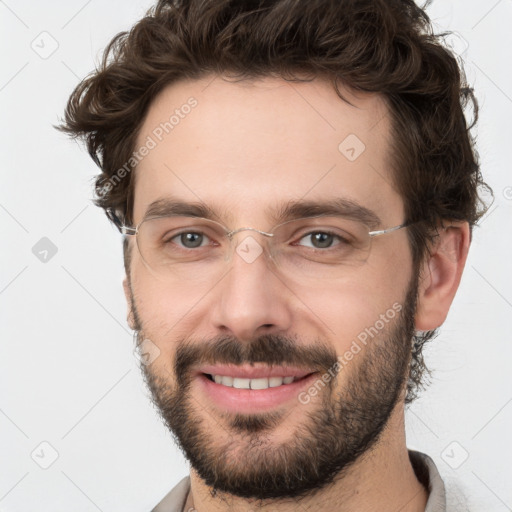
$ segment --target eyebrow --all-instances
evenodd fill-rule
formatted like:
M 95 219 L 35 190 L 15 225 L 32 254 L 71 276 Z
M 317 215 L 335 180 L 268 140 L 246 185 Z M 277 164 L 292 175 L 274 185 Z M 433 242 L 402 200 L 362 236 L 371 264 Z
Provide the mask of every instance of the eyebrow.
M 267 208 L 265 212 L 276 225 L 286 221 L 323 215 L 339 216 L 364 223 L 371 229 L 375 229 L 381 225 L 381 219 L 375 212 L 351 199 L 345 198 L 333 198 L 325 200 L 291 200 L 276 208 Z M 156 217 L 180 215 L 205 218 L 222 223 L 233 223 L 232 212 L 226 209 L 217 209 L 200 201 L 196 202 L 186 202 L 173 197 L 166 197 L 154 201 L 147 207 L 143 220 Z
M 346 198 L 333 198 L 322 201 L 304 200 L 291 200 L 283 205 L 273 213 L 274 220 L 278 222 L 284 222 L 288 220 L 325 215 L 338 216 L 361 222 L 368 226 L 369 228 L 374 229 L 381 225 L 381 219 L 375 212 L 353 200 Z

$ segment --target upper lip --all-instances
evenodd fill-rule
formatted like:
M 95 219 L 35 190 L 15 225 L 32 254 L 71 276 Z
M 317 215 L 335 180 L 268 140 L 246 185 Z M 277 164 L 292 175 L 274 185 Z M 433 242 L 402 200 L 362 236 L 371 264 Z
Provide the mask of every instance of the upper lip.
M 229 365 L 204 365 L 199 368 L 197 372 L 211 375 L 228 376 L 235 378 L 245 378 L 249 379 L 292 376 L 298 379 L 310 374 L 314 372 L 311 370 L 295 367 L 285 366 L 273 366 Z

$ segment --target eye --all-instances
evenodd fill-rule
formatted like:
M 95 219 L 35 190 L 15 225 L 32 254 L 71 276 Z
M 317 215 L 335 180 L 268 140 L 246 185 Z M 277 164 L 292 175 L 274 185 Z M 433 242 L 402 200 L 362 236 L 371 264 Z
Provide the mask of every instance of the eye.
M 172 242 L 181 247 L 188 249 L 192 249 L 209 245 L 208 240 L 210 240 L 208 236 L 203 233 L 196 231 L 185 231 L 171 237 L 164 241 L 165 244 Z
M 326 231 L 313 231 L 301 237 L 298 243 L 300 245 L 305 245 L 316 249 L 320 249 L 329 248 L 336 245 L 343 244 L 348 244 L 348 240 L 339 235 L 332 232 Z M 310 243 L 308 244 L 302 244 L 299 242 L 309 239 Z

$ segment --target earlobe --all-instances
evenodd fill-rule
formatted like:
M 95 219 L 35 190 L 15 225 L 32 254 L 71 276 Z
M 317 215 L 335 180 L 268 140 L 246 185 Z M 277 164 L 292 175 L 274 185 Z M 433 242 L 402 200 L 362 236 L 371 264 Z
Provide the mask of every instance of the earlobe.
M 123 280 L 123 287 L 127 304 L 127 322 L 131 330 L 136 330 L 133 308 L 133 304 L 131 290 L 126 276 Z
M 465 222 L 452 222 L 444 228 L 439 228 L 439 236 L 431 249 L 431 253 L 421 267 L 418 289 L 418 300 L 415 318 L 416 329 L 423 331 L 436 329 L 444 322 L 459 285 L 469 249 L 470 241 L 469 223 Z

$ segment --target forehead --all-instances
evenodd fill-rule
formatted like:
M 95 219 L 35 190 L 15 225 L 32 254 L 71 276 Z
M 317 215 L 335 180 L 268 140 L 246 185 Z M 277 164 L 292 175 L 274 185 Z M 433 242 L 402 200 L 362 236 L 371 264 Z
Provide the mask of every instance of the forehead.
M 377 94 L 356 93 L 340 87 L 341 93 L 352 105 L 339 98 L 330 83 L 317 79 L 310 82 L 288 82 L 282 79 L 269 77 L 235 82 L 216 75 L 211 75 L 200 80 L 184 80 L 166 87 L 152 102 L 137 137 L 136 150 L 147 147 L 135 170 L 134 221 L 140 221 L 150 204 L 168 196 L 191 202 L 203 202 L 212 209 L 221 212 L 225 222 L 266 221 L 263 211 L 277 210 L 285 203 L 302 199 L 317 201 L 343 198 L 382 211 L 386 210 L 395 218 L 402 210 L 402 201 L 394 189 L 389 156 L 390 118 L 385 100 Z

